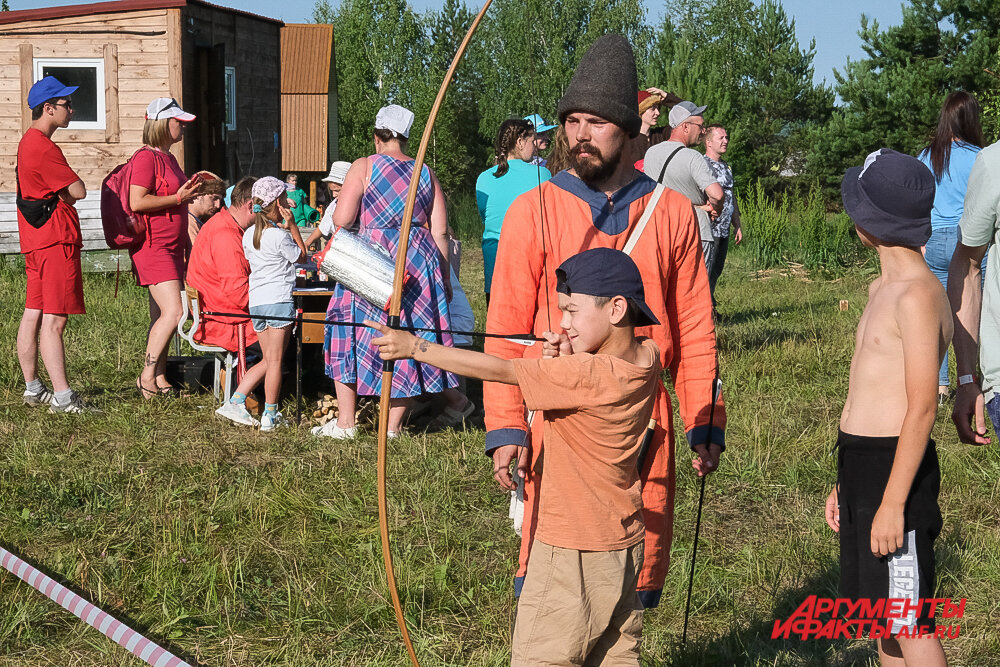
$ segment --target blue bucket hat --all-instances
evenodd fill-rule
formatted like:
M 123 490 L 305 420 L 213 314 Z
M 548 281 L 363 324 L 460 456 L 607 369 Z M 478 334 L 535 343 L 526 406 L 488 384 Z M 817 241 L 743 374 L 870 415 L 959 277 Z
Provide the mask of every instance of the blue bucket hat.
M 914 247 L 924 246 L 931 235 L 931 213 L 936 189 L 934 176 L 928 167 L 914 157 L 886 148 L 881 148 L 868 155 L 863 165 L 847 169 L 842 182 L 842 198 L 845 211 L 857 226 L 887 244 Z
M 29 108 L 34 108 L 50 99 L 68 97 L 78 89 L 78 86 L 67 86 L 62 83 L 52 76 L 46 76 L 33 84 L 29 91 L 27 100 Z

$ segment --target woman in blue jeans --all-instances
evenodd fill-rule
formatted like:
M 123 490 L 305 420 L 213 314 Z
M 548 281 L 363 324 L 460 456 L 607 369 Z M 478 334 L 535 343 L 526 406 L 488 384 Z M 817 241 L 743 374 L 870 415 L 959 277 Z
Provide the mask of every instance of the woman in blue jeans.
M 929 267 L 946 289 L 950 262 L 958 241 L 958 224 L 962 216 L 964 200 L 971 168 L 984 143 L 980 117 L 981 113 L 980 105 L 973 95 L 964 91 L 950 93 L 944 102 L 936 129 L 930 144 L 918 157 L 935 174 L 937 187 L 931 216 L 932 234 L 924 249 L 925 259 Z M 939 398 L 942 402 L 949 393 L 948 357 L 946 353 L 939 372 Z M 983 276 L 987 261 L 983 259 Z

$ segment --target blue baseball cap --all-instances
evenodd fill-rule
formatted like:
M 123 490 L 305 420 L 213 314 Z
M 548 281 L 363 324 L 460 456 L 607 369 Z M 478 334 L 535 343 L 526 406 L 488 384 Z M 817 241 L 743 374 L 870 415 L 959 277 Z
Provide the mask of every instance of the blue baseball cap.
M 644 289 L 640 272 L 633 260 L 622 251 L 610 248 L 594 248 L 577 254 L 564 261 L 555 272 L 557 281 L 556 291 L 568 295 L 576 293 L 599 297 L 608 297 L 621 296 L 629 300 L 638 310 L 638 316 L 635 327 L 661 324 L 644 300 Z
M 33 84 L 29 91 L 28 98 L 28 106 L 32 109 L 48 100 L 57 98 L 68 97 L 78 89 L 78 86 L 66 86 L 52 76 L 46 76 Z
M 558 125 L 547 125 L 539 114 L 530 114 L 522 119 L 531 123 L 535 128 L 536 133 L 543 133 L 555 129 Z

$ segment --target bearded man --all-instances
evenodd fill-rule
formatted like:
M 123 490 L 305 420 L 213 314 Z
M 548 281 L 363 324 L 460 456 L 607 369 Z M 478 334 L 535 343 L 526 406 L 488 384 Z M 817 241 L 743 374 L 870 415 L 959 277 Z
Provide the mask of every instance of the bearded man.
M 492 333 L 557 330 L 561 316 L 557 307 L 555 270 L 566 258 L 597 246 L 624 250 L 648 205 L 651 215 L 629 254 L 640 269 L 648 304 L 661 324 L 636 329 L 636 334 L 654 339 L 662 354 L 662 366 L 670 372 L 689 444 L 696 454 L 692 463 L 699 477 L 715 470 L 724 444 L 725 411 L 721 403 L 711 410 L 716 375 L 716 348 L 708 279 L 691 201 L 679 193 L 658 187 L 654 180 L 633 168 L 629 146 L 642 125 L 638 112 L 636 67 L 631 45 L 621 35 L 607 35 L 597 40 L 584 56 L 558 107 L 558 116 L 570 144 L 573 166 L 515 200 L 507 213 L 502 230 L 486 329 Z M 524 514 L 520 560 L 514 586 L 518 594 L 528 567 L 540 485 L 543 479 L 544 445 L 540 419 L 535 419 L 530 433 L 521 393 L 515 386 L 486 383 L 483 391 L 486 410 L 486 452 L 493 458 L 495 479 L 505 490 L 518 488 L 509 468 L 515 460 L 523 482 Z M 668 566 L 674 499 L 673 427 L 669 395 L 661 385 L 654 413 L 656 431 L 640 470 L 645 528 L 645 561 L 637 589 L 645 607 L 657 606 Z M 541 357 L 541 344 L 527 347 L 506 339 L 488 339 L 484 351 L 504 358 Z

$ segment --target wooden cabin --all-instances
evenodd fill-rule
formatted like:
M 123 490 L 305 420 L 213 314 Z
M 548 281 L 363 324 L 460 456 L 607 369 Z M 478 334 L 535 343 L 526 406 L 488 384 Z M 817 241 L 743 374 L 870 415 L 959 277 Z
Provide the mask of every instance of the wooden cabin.
M 0 75 L 4 80 L 0 100 L 0 254 L 19 252 L 14 194 L 17 144 L 31 121 L 26 95 L 33 82 L 51 73 L 67 85 L 80 85 L 73 97 L 75 117 L 69 128 L 57 130 L 53 138 L 88 188 L 87 198 L 78 203 L 86 249 L 105 249 L 99 213 L 100 185 L 107 174 L 141 147 L 145 108 L 154 97 L 172 97 L 197 117 L 173 151 L 187 174 L 205 168 L 231 181 L 243 175 L 280 175 L 281 165 L 281 21 L 197 0 L 119 0 L 106 2 L 0 13 Z

